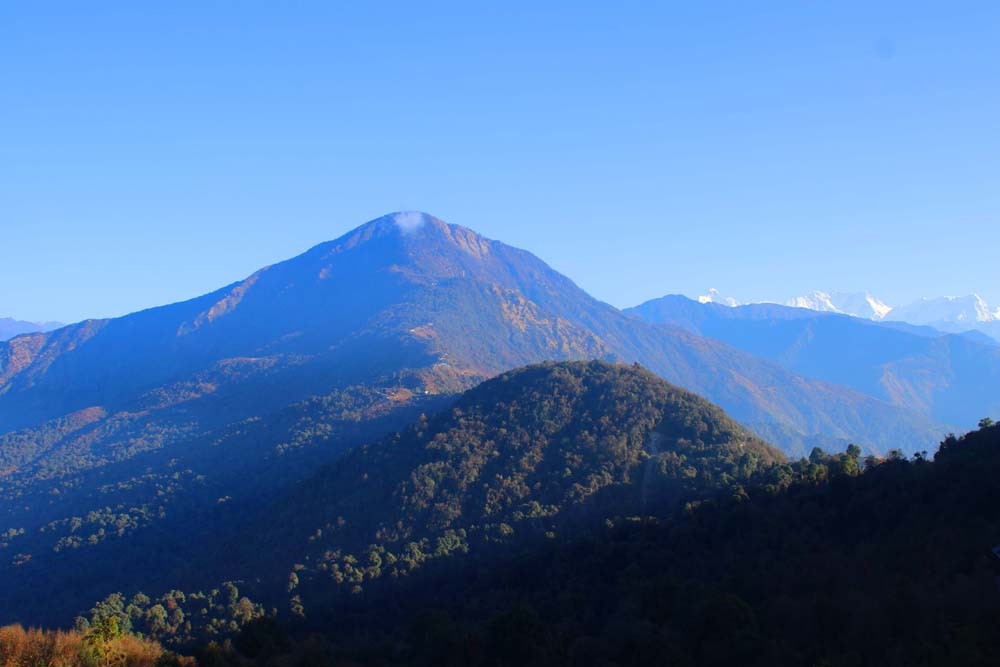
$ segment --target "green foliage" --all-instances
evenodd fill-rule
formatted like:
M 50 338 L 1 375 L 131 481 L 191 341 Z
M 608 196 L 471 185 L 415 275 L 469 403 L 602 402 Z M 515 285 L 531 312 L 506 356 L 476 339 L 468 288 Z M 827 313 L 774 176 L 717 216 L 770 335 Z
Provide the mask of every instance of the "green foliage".
M 113 614 L 96 618 L 91 624 L 84 636 L 84 641 L 93 653 L 101 667 L 111 667 L 123 661 L 117 650 L 117 640 L 125 634 L 119 623 L 119 617 Z
M 965 436 L 947 438 L 934 459 L 893 457 L 870 462 L 862 472 L 856 469 L 858 450 L 773 466 L 733 495 L 723 495 L 667 517 L 617 517 L 595 536 L 561 541 L 412 577 L 339 609 L 350 618 L 350 630 L 341 628 L 345 616 L 324 626 L 341 659 L 358 658 L 362 664 L 423 666 L 568 665 L 942 665 L 991 665 L 1000 651 L 1000 594 L 995 581 L 1000 569 L 989 552 L 1000 536 L 995 480 L 1000 479 L 1000 426 L 988 425 Z
M 784 457 L 702 399 L 666 383 L 641 368 L 596 362 L 541 364 L 505 374 L 466 393 L 452 407 L 378 443 L 357 449 L 319 472 L 257 519 L 268 531 L 244 533 L 235 545 L 249 563 L 245 571 L 258 573 L 254 595 L 298 618 L 312 619 L 311 610 L 341 597 L 356 597 L 374 585 L 390 585 L 428 568 L 509 551 L 542 540 L 566 539 L 589 532 L 595 520 L 625 512 L 670 513 L 688 503 L 731 491 L 774 468 Z M 173 590 L 157 598 L 109 596 L 90 616 L 117 615 L 139 632 L 177 646 L 201 637 L 227 637 L 264 611 L 228 583 L 218 591 L 185 595 Z M 288 563 L 282 576 L 273 564 Z M 94 513 L 88 520 L 100 521 L 103 513 Z
M 421 417 L 410 429 L 350 453 L 286 498 L 273 525 L 287 530 L 274 539 L 283 543 L 301 539 L 305 555 L 284 588 L 296 591 L 295 613 L 340 591 L 357 593 L 371 582 L 406 577 L 433 562 L 578 530 L 596 516 L 646 509 L 667 512 L 687 500 L 705 497 L 766 470 L 784 458 L 702 399 L 665 382 L 641 368 L 596 362 L 570 362 L 535 365 L 505 374 L 465 393 L 451 408 L 431 418 Z
M 211 586 L 219 579 L 192 577 L 192 572 L 212 570 L 219 551 L 206 550 L 205 538 L 240 540 L 252 521 L 248 507 L 356 444 L 406 425 L 423 409 L 438 405 L 447 397 L 407 394 L 398 385 L 351 387 L 297 403 L 264 419 L 252 417 L 194 437 L 184 428 L 157 426 L 161 439 L 131 429 L 137 417 L 108 417 L 101 411 L 84 411 L 73 420 L 57 420 L 46 427 L 0 436 L 0 477 L 0 622 L 20 620 L 59 626 L 115 589 L 157 588 L 162 580 L 195 588 Z M 150 549 L 149 537 L 155 533 L 168 548 Z M 122 443 L 123 449 L 103 449 L 103 438 Z M 44 581 L 51 591 L 39 595 L 37 581 Z M 190 412 L 178 412 L 171 417 L 190 419 Z M 188 539 L 193 530 L 204 536 L 197 540 Z M 402 375 L 389 380 L 401 383 L 410 381 Z
M 102 633 L 111 625 L 125 632 L 135 632 L 174 646 L 188 645 L 197 640 L 235 635 L 243 626 L 265 616 L 262 606 L 241 595 L 235 583 L 227 581 L 221 588 L 206 592 L 185 593 L 178 590 L 172 590 L 155 599 L 139 592 L 129 599 L 119 593 L 112 594 L 97 604 L 86 616 L 78 617 L 76 622 L 77 628 L 90 633 Z

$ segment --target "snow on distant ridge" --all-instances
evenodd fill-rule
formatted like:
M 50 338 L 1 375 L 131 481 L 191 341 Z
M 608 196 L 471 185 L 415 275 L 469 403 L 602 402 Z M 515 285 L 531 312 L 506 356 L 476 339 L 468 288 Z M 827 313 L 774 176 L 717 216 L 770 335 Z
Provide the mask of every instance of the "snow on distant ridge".
M 797 297 L 787 301 L 785 305 L 793 307 L 804 308 L 821 312 L 829 312 L 849 315 L 866 319 L 882 320 L 893 308 L 874 297 L 869 293 L 851 293 L 839 292 L 829 293 L 816 290 L 804 296 Z
M 785 305 L 818 311 L 845 314 L 875 320 L 898 321 L 916 325 L 934 326 L 939 328 L 943 325 L 948 325 L 944 330 L 952 330 L 956 327 L 963 327 L 963 331 L 973 328 L 978 323 L 1000 322 L 1000 309 L 992 310 L 977 293 L 959 297 L 952 296 L 925 298 L 903 306 L 893 307 L 875 298 L 869 293 L 832 293 L 813 291 L 806 295 L 786 301 Z
M 820 291 L 813 291 L 807 295 L 794 298 L 786 301 L 784 305 L 799 308 L 803 308 L 820 312 L 826 312 L 843 313 L 843 311 L 834 304 L 830 294 Z
M 805 296 L 790 300 L 785 305 L 825 312 L 840 313 L 877 321 L 891 321 L 930 327 L 949 333 L 964 333 L 974 329 L 1000 341 L 1000 308 L 993 310 L 977 293 L 959 297 L 950 296 L 921 299 L 915 302 L 894 308 L 865 293 L 828 293 L 815 291 Z
M 1000 341 L 1000 308 L 992 309 L 977 293 L 959 297 L 953 296 L 926 298 L 895 308 L 866 292 L 827 292 L 815 290 L 804 295 L 785 301 L 786 306 L 851 316 L 876 321 L 891 321 L 931 327 L 947 333 L 964 333 L 974 329 Z M 697 301 L 704 304 L 713 303 L 732 307 L 755 303 L 775 303 L 765 300 L 742 302 L 730 297 L 722 297 L 718 289 L 712 288 L 706 294 L 696 297 Z
M 892 310 L 887 319 L 923 325 L 948 324 L 958 324 L 971 326 L 980 323 L 1000 321 L 1000 308 L 992 312 L 986 302 L 976 293 L 960 297 L 951 296 L 932 298 L 923 298 L 915 302 Z
M 698 296 L 696 300 L 700 303 L 714 303 L 730 307 L 735 307 L 741 305 L 739 301 L 731 297 L 722 297 L 716 288 L 710 288 L 707 294 Z

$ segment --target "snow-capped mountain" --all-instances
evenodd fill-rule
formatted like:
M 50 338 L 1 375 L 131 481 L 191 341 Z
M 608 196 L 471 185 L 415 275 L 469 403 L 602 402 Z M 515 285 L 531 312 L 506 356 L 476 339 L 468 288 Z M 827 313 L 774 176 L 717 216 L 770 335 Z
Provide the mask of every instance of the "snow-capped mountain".
M 965 326 L 971 328 L 980 323 L 1000 321 L 1000 309 L 992 310 L 977 293 L 962 297 L 953 297 L 923 298 L 913 303 L 892 309 L 886 319 L 922 325 L 934 325 L 942 323 Z
M 816 290 L 786 301 L 782 305 L 821 312 L 845 315 L 876 321 L 897 322 L 920 326 L 928 326 L 947 333 L 964 333 L 975 330 L 1000 342 L 1000 308 L 991 308 L 983 298 L 976 294 L 959 297 L 953 296 L 926 298 L 898 307 L 893 307 L 867 292 L 827 292 Z M 700 303 L 711 303 L 733 307 L 755 303 L 775 303 L 765 300 L 742 302 L 730 297 L 724 297 L 714 287 L 705 294 L 695 298 Z
M 699 303 L 714 303 L 730 307 L 734 307 L 742 305 L 739 301 L 731 297 L 723 297 L 718 290 L 714 288 L 710 288 L 707 294 L 698 296 L 696 299 Z
M 893 308 L 868 293 L 854 293 L 813 291 L 805 295 L 784 302 L 788 306 L 802 308 L 823 312 L 845 314 L 866 319 L 882 320 Z
M 803 296 L 787 301 L 786 305 L 819 311 L 844 314 L 877 321 L 901 322 L 913 325 L 927 326 L 949 333 L 963 333 L 973 330 L 978 331 L 1000 341 L 1000 308 L 992 309 L 977 293 L 959 297 L 948 296 L 922 299 L 902 306 L 892 307 L 866 293 L 830 293 L 815 291 Z

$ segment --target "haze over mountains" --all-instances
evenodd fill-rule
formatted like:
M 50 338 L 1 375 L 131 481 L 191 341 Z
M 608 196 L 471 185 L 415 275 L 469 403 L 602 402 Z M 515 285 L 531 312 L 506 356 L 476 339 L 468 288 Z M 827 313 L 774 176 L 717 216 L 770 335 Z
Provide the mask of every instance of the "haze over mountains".
M 31 322 L 18 320 L 7 317 L 0 317 L 0 341 L 4 341 L 19 335 L 30 333 L 43 332 L 51 331 L 64 325 L 58 322 Z
M 722 341 L 759 356 L 771 359 L 793 372 L 845 386 L 943 422 L 969 429 L 982 417 L 1000 412 L 1000 347 L 961 335 L 948 335 L 931 328 L 905 325 L 893 326 L 841 314 L 821 312 L 775 304 L 753 304 L 729 307 L 714 303 L 700 303 L 677 294 L 656 299 L 625 311 L 649 321 L 677 325 L 697 334 Z

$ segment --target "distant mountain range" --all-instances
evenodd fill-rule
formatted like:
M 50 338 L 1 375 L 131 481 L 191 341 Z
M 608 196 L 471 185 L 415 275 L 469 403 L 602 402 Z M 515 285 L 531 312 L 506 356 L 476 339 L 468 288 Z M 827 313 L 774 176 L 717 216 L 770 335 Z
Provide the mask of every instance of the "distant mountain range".
M 16 320 L 8 317 L 0 317 L 0 341 L 5 341 L 19 335 L 25 334 L 52 331 L 65 325 L 60 322 L 44 322 L 40 323 Z
M 0 431 L 31 428 L 87 410 L 103 410 L 102 422 L 123 413 L 153 422 L 179 411 L 202 428 L 274 410 L 297 400 L 354 385 L 400 388 L 416 396 L 453 393 L 510 368 L 543 360 L 593 358 L 639 362 L 670 381 L 706 396 L 790 453 L 807 449 L 812 440 L 862 443 L 879 449 L 905 442 L 920 447 L 933 446 L 944 427 L 852 390 L 797 376 L 777 364 L 680 328 L 648 324 L 596 300 L 531 254 L 421 213 L 388 215 L 287 261 L 260 270 L 247 279 L 198 298 L 110 320 L 89 320 L 48 333 L 23 336 L 0 345 Z M 281 392 L 259 391 L 261 382 L 283 387 Z
M 700 303 L 677 294 L 650 301 L 625 311 L 651 322 L 675 325 L 702 336 L 722 341 L 753 354 L 771 359 L 793 372 L 851 388 L 940 421 L 969 429 L 980 419 L 1000 412 L 1000 347 L 965 335 L 946 335 L 932 328 L 901 324 L 890 325 L 840 314 L 772 304 L 752 304 L 728 307 L 715 303 Z
M 843 314 L 875 320 L 884 319 L 893 309 L 888 305 L 867 293 L 845 293 L 841 292 L 829 293 L 818 291 L 813 291 L 806 295 L 789 300 L 784 304 L 792 307 L 803 308 L 816 311 Z
M 996 342 L 1000 342 L 1000 308 L 991 308 L 983 298 L 976 294 L 958 297 L 952 296 L 925 298 L 905 305 L 894 307 L 865 292 L 833 292 L 813 291 L 802 296 L 787 300 L 783 305 L 821 312 L 841 314 L 875 321 L 900 322 L 921 326 L 929 326 L 948 333 L 959 333 L 977 331 L 990 337 Z M 695 299 L 702 303 L 715 303 L 731 307 L 746 305 L 733 298 L 721 296 L 718 290 L 713 289 Z M 764 301 L 752 303 L 770 303 Z

